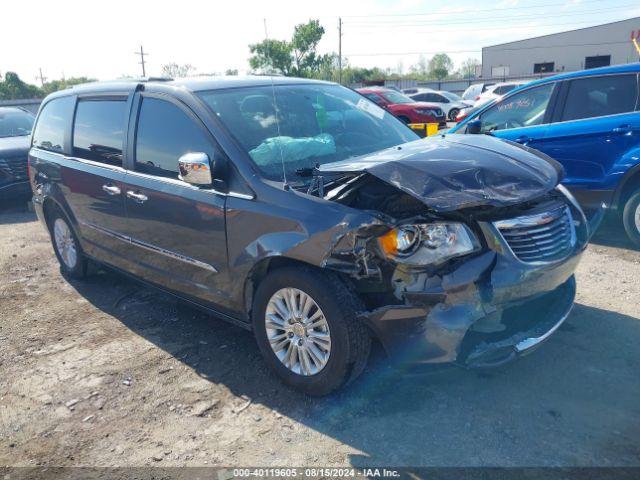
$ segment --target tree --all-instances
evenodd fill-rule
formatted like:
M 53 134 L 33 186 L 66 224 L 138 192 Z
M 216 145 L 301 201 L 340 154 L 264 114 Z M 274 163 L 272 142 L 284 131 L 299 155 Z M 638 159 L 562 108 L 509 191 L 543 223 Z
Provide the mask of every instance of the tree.
M 225 71 L 225 75 L 228 76 L 237 76 L 238 74 L 238 70 L 236 69 L 228 69 Z
M 410 73 L 420 76 L 425 77 L 427 74 L 427 70 L 428 64 L 426 59 L 424 55 L 420 55 L 417 64 L 413 65 L 409 68 Z
M 187 77 L 195 74 L 196 68 L 189 64 L 184 64 L 180 65 L 176 63 L 172 62 L 173 63 L 166 64 L 162 66 L 162 76 L 173 78 Z
M 250 51 L 253 55 L 249 60 L 250 67 L 255 70 L 260 70 L 266 73 L 279 73 L 288 76 L 293 74 L 292 69 L 293 69 L 292 48 L 290 42 L 271 39 L 266 39 L 258 44 L 249 45 Z
M 313 72 L 318 72 L 324 60 L 316 54 L 317 46 L 325 32 L 324 28 L 320 25 L 319 20 L 311 20 L 305 24 L 300 24 L 295 27 L 291 45 L 294 57 L 295 70 L 295 74 L 299 76 L 308 76 Z
M 67 79 L 53 80 L 50 82 L 46 82 L 41 89 L 45 95 L 76 85 L 95 81 L 97 80 L 85 77 L 72 77 Z
M 460 77 L 465 78 L 475 78 L 477 74 L 477 70 L 480 65 L 480 63 L 477 59 L 473 58 L 469 58 L 462 62 L 458 73 Z
M 445 79 L 453 69 L 454 65 L 452 60 L 446 53 L 441 53 L 434 55 L 429 62 L 428 66 L 429 72 L 428 72 L 430 77 L 440 80 Z
M 254 70 L 258 70 L 264 73 L 278 73 L 288 76 L 310 77 L 317 76 L 322 69 L 326 68 L 327 63 L 332 61 L 332 55 L 318 55 L 317 47 L 325 32 L 318 20 L 310 20 L 308 23 L 296 25 L 291 41 L 271 39 L 266 39 L 259 43 L 250 45 L 249 48 L 252 55 L 249 60 L 250 67 Z
M 8 100 L 21 99 L 38 98 L 43 96 L 43 93 L 41 89 L 33 85 L 23 82 L 15 72 L 7 72 L 3 81 L 0 81 L 0 100 Z

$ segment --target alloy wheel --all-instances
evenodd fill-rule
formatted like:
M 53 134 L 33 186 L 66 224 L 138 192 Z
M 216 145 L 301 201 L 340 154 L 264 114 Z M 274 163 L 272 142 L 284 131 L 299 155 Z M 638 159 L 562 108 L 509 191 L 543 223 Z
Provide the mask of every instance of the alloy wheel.
M 67 223 L 62 218 L 57 218 L 54 223 L 54 227 L 53 229 L 55 245 L 60 256 L 66 267 L 72 271 L 75 267 L 78 260 L 77 247 L 72 233 Z
M 329 359 L 331 351 L 331 340 L 329 326 L 323 312 L 313 298 L 305 292 L 295 288 L 283 288 L 274 293 L 268 302 L 265 314 L 265 324 L 268 341 L 273 351 L 282 364 L 294 373 L 305 376 L 317 375 L 326 365 Z

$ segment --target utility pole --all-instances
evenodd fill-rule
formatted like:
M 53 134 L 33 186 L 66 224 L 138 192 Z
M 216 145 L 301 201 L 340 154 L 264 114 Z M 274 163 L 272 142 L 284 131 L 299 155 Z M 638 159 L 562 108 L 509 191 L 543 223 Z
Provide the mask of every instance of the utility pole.
M 142 68 L 142 76 L 145 77 L 146 77 L 146 73 L 144 56 L 149 54 L 143 51 L 143 47 L 141 44 L 140 49 L 140 51 L 138 52 L 133 52 L 137 55 L 140 55 L 141 60 L 139 63 L 141 64 Z
M 339 43 L 338 47 L 338 51 L 339 59 L 338 57 L 339 69 L 339 84 L 342 84 L 342 21 L 340 16 L 338 20 Z
M 47 79 L 47 77 L 44 77 L 41 68 L 39 68 L 39 76 L 36 77 L 36 79 L 39 79 L 41 83 L 41 86 L 44 86 L 44 84 Z

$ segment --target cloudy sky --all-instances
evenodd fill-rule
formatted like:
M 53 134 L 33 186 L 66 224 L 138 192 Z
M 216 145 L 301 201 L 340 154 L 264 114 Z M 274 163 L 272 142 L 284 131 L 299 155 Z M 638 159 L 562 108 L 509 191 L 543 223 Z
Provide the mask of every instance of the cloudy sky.
M 142 45 L 149 54 L 147 75 L 159 75 L 163 64 L 171 62 L 193 64 L 199 73 L 222 72 L 229 68 L 245 71 L 248 67 L 249 45 L 265 38 L 265 19 L 269 38 L 289 39 L 294 26 L 311 18 L 319 19 L 326 31 L 320 48 L 322 52 L 338 51 L 338 16 L 343 18 L 343 54 L 353 66 L 376 66 L 407 70 L 422 53 L 428 58 L 435 52 L 447 52 L 458 63 L 469 57 L 480 59 L 480 47 L 529 37 L 640 16 L 640 4 L 635 0 L 497 0 L 491 2 L 465 0 L 438 2 L 423 0 L 368 0 L 356 1 L 334 0 L 309 1 L 299 0 L 206 1 L 88 0 L 31 0 L 19 2 L 3 2 L 0 35 L 0 73 L 15 71 L 26 81 L 35 83 L 40 67 L 48 79 L 75 76 L 84 76 L 105 79 L 141 74 L 139 59 L 134 53 Z

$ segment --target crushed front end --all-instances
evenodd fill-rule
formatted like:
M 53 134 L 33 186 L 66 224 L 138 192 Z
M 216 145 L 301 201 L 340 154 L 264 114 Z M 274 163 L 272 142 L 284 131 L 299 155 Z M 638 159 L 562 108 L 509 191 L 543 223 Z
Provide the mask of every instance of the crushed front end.
M 354 283 L 368 309 L 360 316 L 380 340 L 388 352 L 407 363 L 436 363 L 455 362 L 470 366 L 496 365 L 531 351 L 553 333 L 568 316 L 575 297 L 575 270 L 589 239 L 589 227 L 584 214 L 571 194 L 559 184 L 563 174 L 561 165 L 539 152 L 485 136 L 472 138 L 459 135 L 424 140 L 349 161 L 327 165 L 321 171 L 326 175 L 334 174 L 343 179 L 331 184 L 324 198 L 362 210 L 375 211 L 387 228 L 382 232 L 364 229 L 353 250 L 359 264 Z M 339 241 L 326 265 L 333 266 L 336 258 L 350 249 Z
M 559 186 L 538 199 L 514 206 L 499 208 L 472 208 L 440 214 L 416 215 L 398 222 L 404 227 L 421 223 L 432 225 L 462 225 L 472 238 L 467 252 L 426 263 L 423 257 L 413 264 L 400 257 L 390 258 L 383 235 L 369 241 L 367 248 L 360 249 L 366 267 L 354 281 L 369 310 L 360 315 L 393 358 L 401 363 L 418 364 L 453 362 L 471 367 L 492 366 L 504 363 L 532 351 L 552 334 L 567 318 L 573 305 L 576 290 L 574 273 L 589 237 L 588 223 L 580 208 L 568 192 Z M 399 196 L 403 212 L 411 212 L 410 200 Z M 453 233 L 461 235 L 458 227 Z

